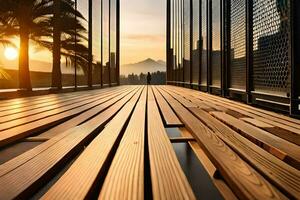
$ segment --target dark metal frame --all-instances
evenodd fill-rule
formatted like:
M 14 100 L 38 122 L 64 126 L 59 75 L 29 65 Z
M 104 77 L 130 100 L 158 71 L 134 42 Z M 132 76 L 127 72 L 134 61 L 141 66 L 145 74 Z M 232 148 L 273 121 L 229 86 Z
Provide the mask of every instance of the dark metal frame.
M 88 3 L 88 87 L 92 88 L 93 83 L 92 82 L 92 67 L 93 63 L 92 48 L 92 41 L 93 36 L 92 32 L 93 14 L 93 7 L 92 0 L 89 0 Z
M 253 67 L 252 69 L 253 63 L 253 0 L 247 0 L 246 3 L 246 83 L 247 103 L 252 103 L 251 92 L 254 91 L 253 86 L 253 79 L 252 81 L 253 73 Z
M 207 3 L 207 57 L 208 55 L 207 62 L 207 89 L 208 93 L 212 93 L 211 87 L 212 83 L 212 0 L 208 0 Z
M 116 0 L 116 75 L 117 85 L 120 85 L 120 0 Z
M 167 0 L 166 3 L 166 9 L 167 7 L 166 14 L 166 49 L 167 63 L 171 63 L 172 56 L 171 47 L 171 12 L 171 0 Z M 173 65 L 169 64 L 167 67 L 166 80 L 171 80 L 172 75 L 171 77 L 172 69 Z
M 77 89 L 77 52 L 75 49 L 74 55 L 74 87 L 76 91 Z M 74 28 L 75 34 L 74 38 L 75 42 L 75 48 L 77 47 L 77 30 L 76 25 Z M 79 0 L 75 0 L 75 11 L 74 9 L 75 13 L 77 10 L 77 1 Z M 77 21 L 77 17 L 76 12 L 75 14 L 74 12 L 75 18 L 75 22 Z
M 299 117 L 300 119 L 300 56 L 299 58 L 300 47 L 300 4 L 299 0 L 291 0 L 291 16 L 290 14 L 291 20 L 291 27 L 292 29 L 291 34 L 291 38 L 292 38 L 290 46 L 291 46 L 291 95 L 290 102 L 291 106 L 290 107 L 290 115 L 292 116 Z

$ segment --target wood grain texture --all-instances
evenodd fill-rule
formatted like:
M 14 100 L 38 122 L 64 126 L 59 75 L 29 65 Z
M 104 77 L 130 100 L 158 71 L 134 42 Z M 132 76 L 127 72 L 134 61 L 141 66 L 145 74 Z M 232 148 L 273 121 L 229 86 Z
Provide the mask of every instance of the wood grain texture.
M 74 99 L 79 97 L 77 95 L 73 94 L 74 95 L 63 97 L 65 96 L 59 96 L 55 98 L 49 100 L 45 100 L 45 102 L 42 102 L 37 104 L 33 103 L 35 102 L 29 103 L 25 106 L 23 103 L 23 107 L 20 107 L 15 109 L 11 109 L 4 111 L 0 111 L 0 117 L 2 117 L 9 116 L 14 114 L 26 112 L 37 109 L 57 104 L 62 102 L 66 102 Z M 87 96 L 92 94 L 84 94 L 81 96 Z M 1 106 L 1 101 L 0 104 Z
M 5 151 L 30 142 L 43 142 L 0 166 L 0 199 L 26 199 L 30 197 L 42 195 L 44 199 L 88 199 L 96 197 L 100 199 L 143 199 L 149 197 L 144 195 L 151 191 L 153 199 L 196 199 L 192 189 L 179 163 L 171 142 L 185 142 L 190 146 L 208 173 L 214 185 L 226 199 L 297 199 L 300 195 L 300 173 L 299 169 L 300 147 L 296 145 L 299 141 L 300 125 L 297 120 L 276 114 L 216 96 L 184 88 L 169 86 L 146 86 L 143 91 L 143 86 L 124 86 L 97 90 L 0 101 L 0 133 L 0 147 Z M 178 137 L 169 138 L 166 132 L 168 126 L 180 126 Z M 17 124 L 5 128 L 1 125 L 13 122 Z M 13 142 L 17 143 L 9 146 Z
M 241 156 L 250 163 L 265 176 L 274 184 L 278 187 L 285 191 L 290 197 L 295 198 L 300 195 L 300 188 L 297 186 L 300 185 L 300 171 L 297 170 L 278 159 L 277 159 L 259 147 L 256 146 L 251 142 L 236 132 L 231 129 L 223 123 L 212 116 L 208 113 L 198 108 L 188 108 L 192 113 L 200 119 L 203 123 L 217 134 L 223 141 L 237 152 Z M 177 94 L 172 94 L 176 97 L 177 97 Z M 192 96 L 190 101 L 193 101 Z
M 155 101 L 154 96 L 151 90 L 149 90 L 148 95 L 147 121 L 148 127 L 148 137 L 149 155 L 151 178 L 152 187 L 153 195 L 153 199 L 196 199 L 190 185 L 188 182 L 186 177 L 182 170 L 173 148 L 170 142 L 162 122 L 157 105 Z
M 235 118 L 225 113 L 217 112 L 211 112 L 212 115 L 224 123 L 240 133 L 241 133 L 247 138 L 263 148 L 275 156 L 295 167 L 300 170 L 300 147 L 281 138 L 273 135 L 265 131 L 246 123 L 241 120 Z
M 131 117 L 129 123 L 123 136 L 115 156 L 110 167 L 99 196 L 99 199 L 130 199 L 135 200 L 144 199 L 144 163 L 145 135 L 146 115 L 147 87 L 143 91 L 139 101 L 137 104 Z
M 48 128 L 61 123 L 67 120 L 88 110 L 98 105 L 99 101 L 96 99 L 91 99 L 93 100 L 88 100 L 88 102 L 84 101 L 83 105 L 74 109 L 68 110 L 64 112 L 51 116 L 40 119 L 36 121 L 8 129 L 9 130 L 1 131 L 0 134 L 0 147 L 11 143 L 23 138 L 27 136 L 29 136 L 37 132 L 40 132 Z
M 66 106 L 72 105 L 75 103 L 77 103 L 83 101 L 85 98 L 85 96 L 80 96 L 80 98 L 78 98 L 78 96 L 76 98 L 68 99 L 63 99 L 63 100 L 58 102 L 58 101 L 53 103 L 53 102 L 46 104 L 45 106 L 32 109 L 25 111 L 20 112 L 13 114 L 8 115 L 1 117 L 0 118 L 0 127 L 2 123 L 3 123 L 11 121 L 14 121 L 18 119 L 27 117 L 43 113 L 44 112 L 45 112 L 57 109 L 63 108 Z M 114 91 L 106 93 L 101 93 L 101 99 L 104 99 L 115 94 L 120 94 L 122 91 Z
M 125 103 L 129 101 L 134 94 L 131 94 L 97 116 L 85 123 L 73 129 L 69 130 L 67 136 L 55 143 L 44 151 L 32 158 L 22 165 L 20 165 L 16 168 L 0 177 L 0 184 L 4 186 L 0 188 L 0 192 L 1 196 L 0 199 L 11 199 L 19 197 L 23 198 L 27 197 L 35 190 L 40 186 L 39 183 L 48 179 L 49 179 L 49 174 L 55 172 L 55 168 L 59 166 L 62 161 L 67 159 L 71 156 L 73 152 L 77 150 L 82 149 L 84 144 L 98 132 L 124 105 Z M 51 140 L 47 141 L 50 142 Z
M 91 104 L 92 105 L 91 108 L 94 105 L 95 101 L 101 100 L 101 96 L 103 96 L 99 94 L 91 97 L 83 98 L 80 101 L 76 100 L 72 103 L 60 108 L 58 108 L 40 113 L 35 115 L 29 116 L 25 118 L 16 119 L 12 121 L 10 121 L 3 123 L 0 124 L 0 131 L 3 131 L 8 130 L 22 125 L 29 124 L 27 123 L 38 121 L 38 120 L 53 116 L 66 112 L 74 110 L 83 106 L 87 106 Z
M 191 148 L 194 152 L 198 159 L 206 170 L 211 178 L 213 183 L 219 191 L 223 198 L 227 200 L 237 200 L 237 198 L 236 196 L 228 186 L 223 179 L 219 177 L 217 179 L 215 176 L 218 172 L 216 168 L 209 159 L 205 153 L 196 141 L 192 141 L 188 142 Z M 181 128 L 181 135 L 184 137 L 192 137 L 190 133 L 184 128 Z
M 249 123 L 250 124 L 256 126 L 260 128 L 273 128 L 275 127 L 271 125 L 261 121 L 251 118 L 239 118 L 242 120 Z
M 192 112 L 211 129 L 228 145 L 232 148 L 242 157 L 250 163 L 256 169 L 275 185 L 283 190 L 291 197 L 295 198 L 300 196 L 300 188 L 297 186 L 300 185 L 300 171 L 295 169 L 258 147 L 254 144 L 239 134 L 228 127 L 220 121 L 219 121 L 208 113 L 200 109 L 192 108 L 191 111 Z
M 191 92 L 188 90 L 176 89 L 177 93 L 178 94 L 182 93 L 186 95 L 186 99 L 192 96 L 198 98 L 202 99 L 205 103 L 209 102 L 211 107 L 212 107 L 228 114 L 232 115 L 237 118 L 242 118 L 249 117 L 267 124 L 269 124 L 275 127 L 274 129 L 264 128 L 264 129 L 273 134 L 295 144 L 300 145 L 300 125 L 296 123 L 290 122 L 287 120 L 282 119 L 271 116 L 267 116 L 264 114 L 253 114 L 252 109 L 248 108 L 246 110 L 236 106 L 236 102 L 225 99 L 223 101 L 218 98 L 217 100 L 216 97 L 211 97 L 214 95 L 209 95 L 193 91 Z M 220 109 L 220 107 L 224 107 L 228 110 Z M 289 117 L 284 116 L 285 119 Z M 254 109 L 256 107 L 250 107 Z
M 231 188 L 239 198 L 246 199 L 284 199 L 285 197 L 273 186 L 263 177 L 248 164 L 244 161 L 230 148 L 212 131 L 209 129 L 199 120 L 185 108 L 176 100 L 167 93 L 164 90 L 160 89 L 161 93 L 165 97 L 179 117 L 183 121 L 187 128 L 193 135 L 202 148 L 213 163 L 219 171 Z
M 241 110 L 245 110 L 255 114 L 258 116 L 264 117 L 264 118 L 273 120 L 283 124 L 287 124 L 292 127 L 294 127 L 300 129 L 300 120 L 298 119 L 293 118 L 280 114 L 255 107 L 245 104 L 235 101 L 230 100 L 225 98 L 223 98 L 213 95 L 201 92 L 195 92 L 194 90 L 188 89 L 183 89 L 187 92 L 191 93 L 195 95 L 205 97 L 206 99 L 210 98 L 209 99 L 223 103 L 230 103 L 231 106 L 238 106 L 237 108 Z M 177 90 L 178 91 L 183 91 L 182 88 L 177 87 L 173 86 L 167 86 L 169 87 Z
M 91 96 L 96 94 L 100 92 L 99 91 L 95 90 L 96 91 L 81 91 L 69 93 L 52 94 L 39 96 L 20 98 L 16 98 L 18 99 L 0 101 L 0 111 L 11 111 L 21 109 L 25 109 L 29 107 L 33 107 L 38 106 L 42 104 L 51 102 L 57 100 L 70 97 L 77 97 L 82 95 L 85 96 Z M 112 88 L 106 88 L 102 90 L 100 91 L 104 92 L 112 90 Z
M 119 112 L 108 124 L 105 128 L 87 147 L 83 152 L 76 160 L 67 171 L 47 192 L 41 199 L 84 199 L 88 198 L 90 192 L 93 186 L 97 180 L 105 178 L 104 170 L 108 164 L 107 162 L 113 149 L 120 134 L 132 112 L 140 95 L 140 90 Z
M 153 91 L 158 105 L 163 117 L 164 121 L 166 125 L 166 126 L 173 127 L 183 126 L 182 122 L 181 122 L 171 108 L 165 100 L 161 95 L 161 94 L 156 91 L 155 87 L 153 87 Z
M 86 111 L 79 115 L 74 117 L 71 119 L 48 130 L 39 135 L 42 137 L 51 138 L 59 133 L 63 132 L 80 124 L 88 120 L 99 113 L 108 108 L 131 92 L 137 89 L 135 87 L 134 89 L 127 92 L 118 93 L 116 97 L 114 94 L 113 98 L 109 97 L 103 99 L 101 103 L 95 107 L 91 109 Z

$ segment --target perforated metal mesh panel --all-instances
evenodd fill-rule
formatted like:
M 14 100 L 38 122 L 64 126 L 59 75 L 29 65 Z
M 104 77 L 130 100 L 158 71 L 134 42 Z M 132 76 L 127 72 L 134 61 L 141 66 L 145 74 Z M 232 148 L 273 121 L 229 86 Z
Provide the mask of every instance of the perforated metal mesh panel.
M 212 85 L 216 87 L 220 87 L 221 85 L 221 0 L 212 0 L 212 56 L 211 61 L 212 61 L 211 65 L 212 69 Z
M 193 69 L 192 77 L 193 83 L 198 83 L 199 79 L 199 75 L 200 59 L 200 32 L 199 34 L 200 29 L 199 25 L 200 21 L 200 4 L 199 0 L 193 0 L 193 55 L 193 65 L 192 69 Z
M 207 58 L 207 0 L 201 0 L 201 20 L 202 18 L 201 25 L 201 35 L 202 43 L 201 41 L 202 46 L 201 59 L 201 84 L 203 85 L 207 85 L 207 63 L 208 65 Z
M 274 93 L 286 96 L 288 96 L 290 85 L 290 78 L 289 47 L 289 20 L 288 16 L 289 12 L 289 0 L 254 0 L 253 11 L 253 46 L 254 50 L 253 59 L 253 78 L 255 91 L 265 92 L 274 94 Z
M 186 82 L 190 82 L 190 45 L 191 45 L 190 42 L 190 14 L 191 16 L 190 8 L 191 8 L 190 4 L 190 0 L 184 0 L 184 64 L 184 81 Z
M 230 73 L 229 80 L 229 87 L 236 89 L 246 89 L 246 4 L 245 0 L 231 0 L 231 26 L 230 24 L 231 32 L 230 41 L 231 49 L 231 53 L 229 72 Z

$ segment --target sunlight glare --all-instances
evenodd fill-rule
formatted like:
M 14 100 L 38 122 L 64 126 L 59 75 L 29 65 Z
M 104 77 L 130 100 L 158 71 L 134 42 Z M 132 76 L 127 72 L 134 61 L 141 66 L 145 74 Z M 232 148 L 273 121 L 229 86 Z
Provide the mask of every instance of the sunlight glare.
M 18 53 L 17 49 L 16 49 L 12 47 L 7 47 L 9 48 L 6 48 L 4 53 L 6 58 L 9 60 L 14 60 L 18 57 Z

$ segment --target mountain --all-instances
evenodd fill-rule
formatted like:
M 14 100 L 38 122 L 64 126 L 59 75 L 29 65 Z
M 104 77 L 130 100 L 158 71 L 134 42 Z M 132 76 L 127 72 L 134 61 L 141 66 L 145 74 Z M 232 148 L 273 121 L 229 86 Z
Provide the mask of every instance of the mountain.
M 122 75 L 127 75 L 132 73 L 137 74 L 150 72 L 155 72 L 159 71 L 164 72 L 166 71 L 166 65 L 165 61 L 160 60 L 156 61 L 150 58 L 147 59 L 136 63 L 122 65 L 120 70 Z

